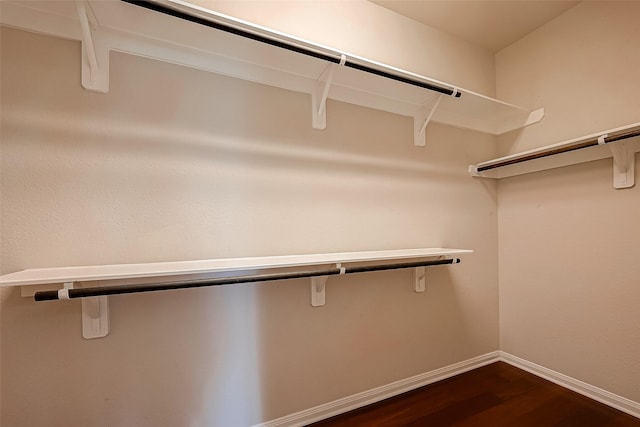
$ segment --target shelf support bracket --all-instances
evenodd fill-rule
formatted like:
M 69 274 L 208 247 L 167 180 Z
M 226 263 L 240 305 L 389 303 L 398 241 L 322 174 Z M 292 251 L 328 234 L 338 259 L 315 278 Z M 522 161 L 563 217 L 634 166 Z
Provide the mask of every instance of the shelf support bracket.
M 108 296 L 98 296 L 94 297 L 82 298 L 82 324 L 83 336 L 85 339 L 89 339 L 105 337 L 110 332 L 109 321 L 109 309 Z
M 619 189 L 629 188 L 634 186 L 635 164 L 635 154 L 631 148 L 631 145 L 627 142 L 617 142 L 609 145 L 613 156 L 613 182 L 614 188 Z
M 312 94 L 312 124 L 313 128 L 322 130 L 326 128 L 326 102 L 335 71 L 337 67 L 336 64 L 330 63 L 321 74 L 316 83 L 316 87 Z M 342 55 L 339 65 L 342 66 L 346 63 L 346 56 Z
M 82 298 L 82 334 L 85 339 L 101 338 L 105 336 L 109 333 L 109 311 L 108 296 L 97 296 L 93 297 Z M 58 290 L 58 298 L 64 300 L 69 298 L 69 290 L 74 289 L 74 282 L 65 282 L 63 289 Z
M 325 297 L 326 283 L 329 277 L 330 276 L 321 276 L 317 277 L 311 277 L 311 305 L 315 307 L 321 306 L 325 306 Z M 341 275 L 345 274 L 346 268 L 342 267 L 342 263 L 336 263 L 336 269 L 340 270 L 338 274 Z
M 426 286 L 426 267 L 418 267 L 414 269 L 414 292 L 419 293 L 425 292 Z
M 442 99 L 443 95 L 441 93 L 431 105 L 424 105 L 420 107 L 414 116 L 414 146 L 426 146 L 426 129 L 432 118 Z
M 321 306 L 325 306 L 325 293 L 326 283 L 328 279 L 328 276 L 323 276 L 319 277 L 311 277 L 311 305 L 315 307 Z
M 423 266 L 424 267 L 418 267 L 414 268 L 414 291 L 417 293 L 421 293 L 425 292 L 426 288 L 426 277 L 428 272 L 427 268 Z M 447 257 L 443 256 L 439 256 L 436 260 L 441 260 Z
M 100 42 L 100 36 L 97 31 L 98 29 L 98 22 L 89 4 L 84 0 L 76 0 L 76 4 L 82 35 L 82 86 L 87 90 L 104 93 L 108 92 L 109 84 L 109 53 L 107 48 Z

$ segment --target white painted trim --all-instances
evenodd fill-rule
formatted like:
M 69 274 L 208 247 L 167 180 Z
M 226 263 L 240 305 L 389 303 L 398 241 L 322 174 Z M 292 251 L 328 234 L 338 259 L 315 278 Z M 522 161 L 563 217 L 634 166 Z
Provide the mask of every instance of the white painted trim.
M 308 409 L 263 423 L 254 425 L 253 427 L 295 427 L 302 426 L 343 413 L 401 394 L 426 385 L 431 384 L 462 373 L 496 362 L 500 360 L 500 351 L 495 351 L 444 367 L 359 393 Z
M 499 361 L 504 362 L 595 400 L 633 416 L 640 418 L 640 403 L 625 398 L 544 367 L 502 351 L 495 351 L 454 364 L 346 397 L 273 420 L 258 424 L 251 427 L 297 427 L 302 426 L 363 407 L 398 395 L 469 371 Z
M 640 403 L 636 402 L 581 381 L 539 365 L 502 351 L 500 351 L 499 359 L 504 362 L 519 368 L 566 388 L 635 417 L 640 418 Z

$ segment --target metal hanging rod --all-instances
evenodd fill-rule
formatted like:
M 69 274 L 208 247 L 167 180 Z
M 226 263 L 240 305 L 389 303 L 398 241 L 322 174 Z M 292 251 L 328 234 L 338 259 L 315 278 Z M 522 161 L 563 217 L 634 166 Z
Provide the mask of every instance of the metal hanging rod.
M 192 288 L 216 286 L 246 283 L 271 281 L 339 275 L 388 270 L 412 268 L 461 263 L 459 258 L 438 260 L 409 262 L 368 266 L 339 267 L 320 270 L 316 270 L 266 274 L 187 281 L 182 281 L 148 284 L 125 285 L 72 289 L 64 289 L 53 291 L 44 291 L 36 292 L 34 296 L 35 301 L 43 301 L 80 298 L 124 294 Z
M 276 39 L 218 22 L 216 22 L 167 7 L 151 1 L 141 0 L 121 0 L 124 2 L 139 6 L 171 16 L 243 37 L 291 51 L 333 63 L 340 64 L 344 55 L 337 52 L 330 54 L 324 53 L 288 42 Z M 457 88 L 450 88 L 444 87 L 381 70 L 351 61 L 347 59 L 342 65 L 365 72 L 404 83 L 458 98 L 462 96 Z
M 577 150 L 615 142 L 634 137 L 640 136 L 640 128 L 614 132 L 596 137 L 592 137 L 567 146 L 559 147 L 533 153 L 514 158 L 502 160 L 495 163 L 477 167 L 477 172 L 482 172 L 502 167 L 537 159 Z

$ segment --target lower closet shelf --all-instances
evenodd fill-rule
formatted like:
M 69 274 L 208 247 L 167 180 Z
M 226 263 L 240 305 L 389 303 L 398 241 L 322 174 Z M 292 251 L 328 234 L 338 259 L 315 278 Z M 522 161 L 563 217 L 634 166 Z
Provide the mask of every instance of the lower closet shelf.
M 414 291 L 419 292 L 425 291 L 425 267 L 459 263 L 460 259 L 452 256 L 473 253 L 467 249 L 424 248 L 397 250 L 241 258 L 170 262 L 31 269 L 0 276 L 0 287 L 22 286 L 22 296 L 34 296 L 35 301 L 58 300 L 82 298 L 83 337 L 88 338 L 104 337 L 109 332 L 108 296 L 112 295 L 269 281 L 311 278 L 311 306 L 321 306 L 325 304 L 325 285 L 329 276 L 397 269 L 414 268 Z M 34 290 L 38 285 L 49 285 L 49 290 Z M 317 268 L 291 271 L 295 267 L 313 267 Z

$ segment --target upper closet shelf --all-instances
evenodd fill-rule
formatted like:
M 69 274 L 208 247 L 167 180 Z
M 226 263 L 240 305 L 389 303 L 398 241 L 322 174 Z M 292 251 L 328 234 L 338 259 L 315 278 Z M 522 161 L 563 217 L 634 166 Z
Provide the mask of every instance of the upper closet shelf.
M 634 185 L 635 153 L 640 151 L 640 122 L 599 132 L 562 142 L 515 154 L 490 160 L 468 167 L 472 176 L 497 179 L 509 177 L 551 169 L 613 157 L 613 181 L 615 189 L 629 188 Z
M 174 0 L 162 0 L 150 2 L 70 2 L 1 2 L 2 11 L 0 18 L 2 24 L 45 34 L 82 41 L 82 84 L 86 89 L 107 93 L 109 84 L 109 51 L 116 51 L 152 58 L 290 90 L 311 94 L 312 127 L 323 129 L 326 125 L 326 99 L 332 99 L 412 117 L 414 121 L 414 141 L 416 145 L 425 145 L 425 127 L 432 121 L 493 134 L 501 134 L 540 121 L 544 114 L 543 108 L 533 111 L 507 103 L 446 83 L 307 41 L 227 16 L 186 2 Z

